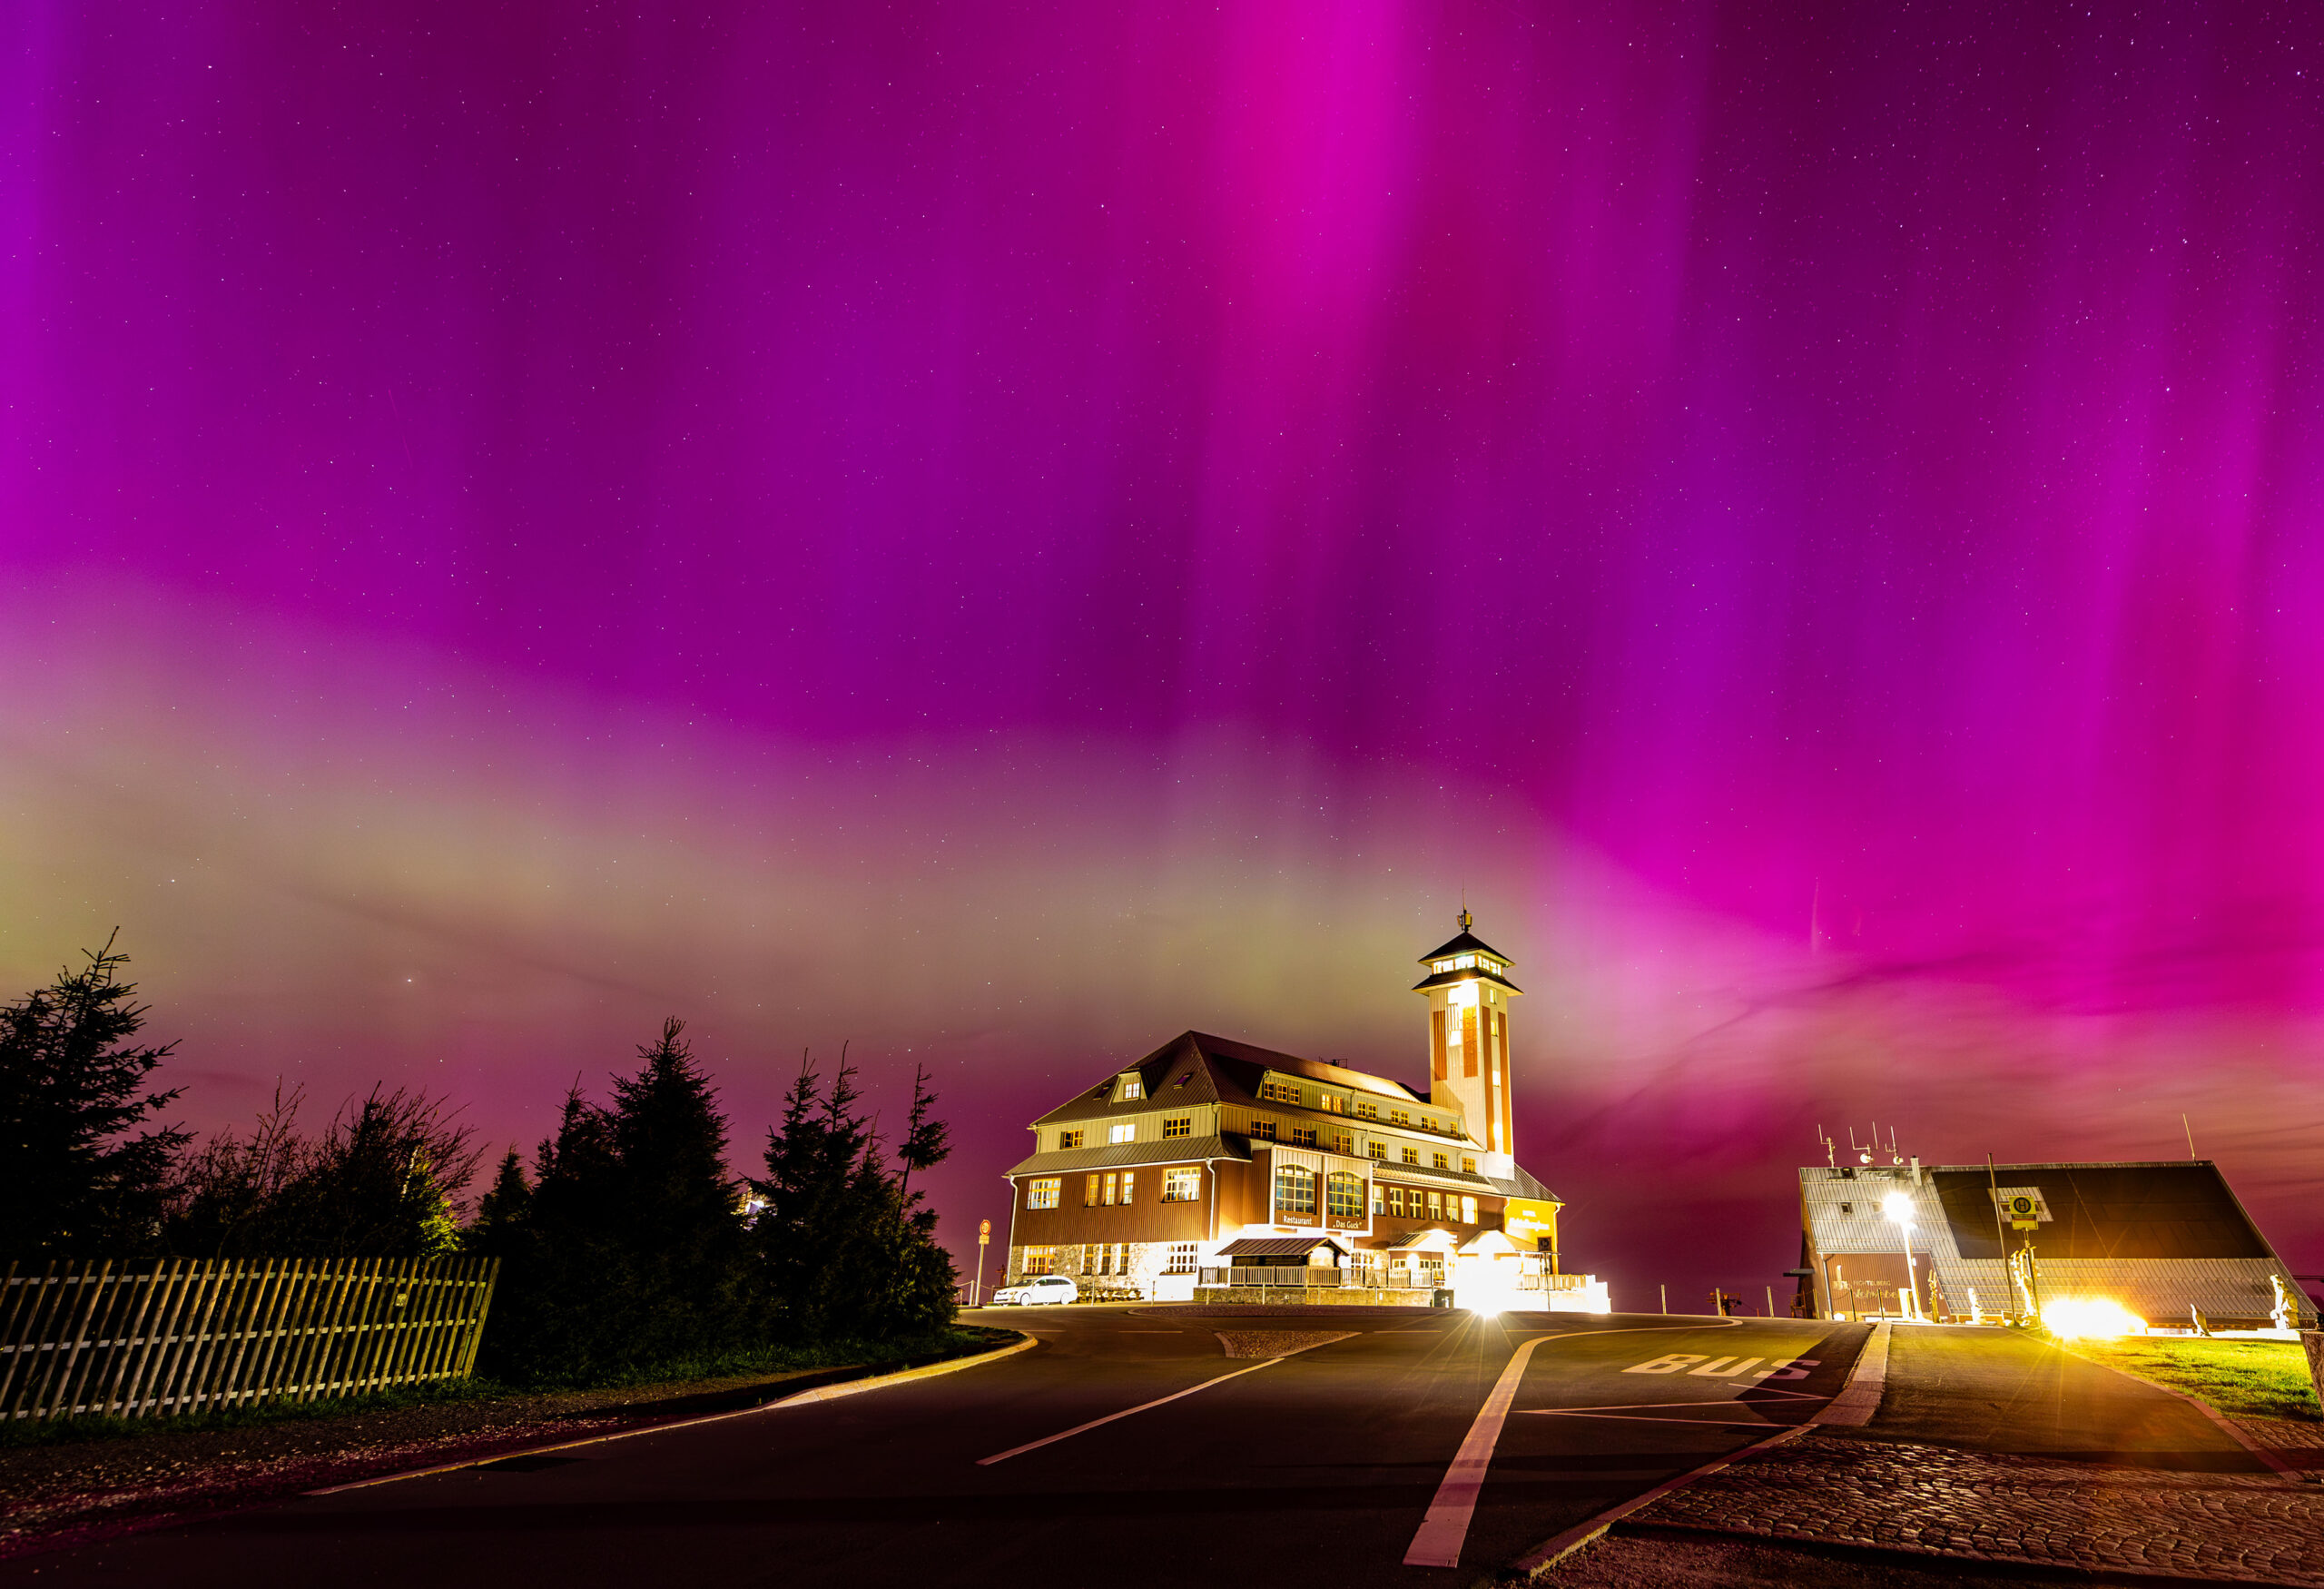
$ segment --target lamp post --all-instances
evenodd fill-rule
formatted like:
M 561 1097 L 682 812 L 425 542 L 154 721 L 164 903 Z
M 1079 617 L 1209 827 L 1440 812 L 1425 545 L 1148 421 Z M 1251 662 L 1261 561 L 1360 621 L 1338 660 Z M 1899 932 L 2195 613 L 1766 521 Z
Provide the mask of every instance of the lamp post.
M 1915 1268 L 1911 1241 L 1914 1226 L 1912 1198 L 1901 1191 L 1887 1195 L 1883 1206 L 1885 1216 L 1897 1225 L 1907 1268 L 1907 1286 L 1905 1291 L 1909 1310 L 1908 1317 L 1918 1318 L 1919 1312 Z

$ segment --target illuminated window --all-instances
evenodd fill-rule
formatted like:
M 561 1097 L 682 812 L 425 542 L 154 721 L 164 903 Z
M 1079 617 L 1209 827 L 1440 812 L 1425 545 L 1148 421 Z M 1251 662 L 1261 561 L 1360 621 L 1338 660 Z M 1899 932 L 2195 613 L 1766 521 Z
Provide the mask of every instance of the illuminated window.
M 1443 1152 L 1436 1152 L 1432 1155 L 1433 1168 L 1441 1170 L 1450 1170 L 1450 1156 Z
M 1112 1206 L 1117 1202 L 1118 1187 L 1118 1175 L 1109 1171 L 1103 1176 L 1102 1205 Z
M 1250 1123 L 1249 1135 L 1254 1139 L 1271 1141 L 1276 1139 L 1276 1122 L 1270 1118 L 1256 1118 Z
M 1374 1182 L 1371 1193 L 1371 1212 L 1374 1215 L 1381 1215 L 1386 1212 L 1385 1190 L 1379 1183 Z
M 1431 1219 L 1441 1219 L 1443 1213 L 1442 1194 L 1432 1189 L 1426 1193 L 1426 1216 Z
M 1420 1164 L 1419 1151 L 1415 1147 L 1406 1146 L 1402 1149 L 1401 1160 L 1403 1164 L 1416 1167 Z
M 1294 1146 L 1315 1148 L 1317 1144 L 1317 1131 L 1315 1127 L 1295 1124 L 1291 1127 L 1290 1140 Z
M 1055 1271 L 1057 1248 L 1048 1246 L 1029 1246 L 1022 1248 L 1019 1272 L 1023 1275 L 1046 1275 Z
M 1315 1172 L 1304 1167 L 1285 1165 L 1278 1167 L 1275 1176 L 1275 1208 L 1278 1214 L 1313 1215 L 1315 1210 Z
M 1472 1225 L 1477 1224 L 1477 1199 L 1472 1196 L 1463 1195 L 1460 1199 L 1460 1220 L 1463 1223 Z
M 1126 1101 L 1142 1100 L 1145 1095 L 1141 1078 L 1130 1077 L 1123 1080 L 1119 1094 L 1120 1100 Z
M 1102 1176 L 1092 1173 L 1086 1178 L 1085 1206 L 1091 1207 L 1098 1205 Z
M 1191 1117 L 1187 1116 L 1167 1117 L 1162 1124 L 1162 1136 L 1166 1139 L 1188 1137 L 1191 1131 Z
M 1135 1179 L 1135 1172 L 1123 1171 L 1120 1179 L 1120 1202 L 1125 1205 L 1132 1203 Z
M 1197 1266 L 1197 1243 L 1170 1243 L 1162 1273 L 1174 1275 L 1196 1273 Z
M 1342 1171 L 1333 1173 L 1326 1178 L 1326 1212 L 1333 1217 L 1358 1218 L 1363 1214 L 1363 1183 L 1360 1178 L 1353 1173 Z
M 1068 1150 L 1080 1149 L 1085 1143 L 1085 1131 L 1081 1130 L 1059 1131 L 1057 1144 L 1059 1150 Z
M 1317 1104 L 1318 1109 L 1324 1112 L 1336 1113 L 1345 1113 L 1347 1107 L 1346 1100 L 1335 1095 L 1324 1094 L 1318 1096 Z
M 1200 1198 L 1200 1169 L 1196 1167 L 1182 1167 L 1165 1170 L 1161 1196 L 1163 1202 L 1187 1202 L 1198 1201 Z
M 1455 969 L 1469 969 L 1473 967 L 1475 963 L 1475 957 L 1472 954 L 1463 954 L 1455 958 L 1454 964 Z
M 1404 1215 L 1404 1197 L 1403 1189 L 1391 1187 L 1386 1192 L 1387 1211 L 1391 1216 L 1400 1218 Z
M 1061 1178 L 1034 1179 L 1028 1183 L 1026 1208 L 1030 1209 L 1055 1209 L 1059 1207 L 1061 1186 Z
M 1118 1144 L 1135 1141 L 1137 1135 L 1137 1126 L 1135 1121 L 1113 1123 L 1108 1129 L 1108 1143 Z
M 1464 1173 L 1473 1174 L 1477 1173 L 1477 1160 L 1472 1156 L 1463 1156 L 1462 1161 L 1462 1168 Z

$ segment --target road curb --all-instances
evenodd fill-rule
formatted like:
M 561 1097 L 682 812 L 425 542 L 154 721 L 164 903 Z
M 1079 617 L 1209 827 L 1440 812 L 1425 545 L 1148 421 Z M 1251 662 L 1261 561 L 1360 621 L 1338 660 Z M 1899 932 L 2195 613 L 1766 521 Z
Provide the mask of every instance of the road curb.
M 970 1368 L 1029 1349 L 1039 1344 L 1035 1337 L 1019 1331 L 1019 1340 L 976 1354 L 915 1367 L 823 1387 L 757 1406 L 693 1417 L 655 1423 L 560 1443 L 496 1453 L 300 1492 L 300 1498 L 320 1497 L 404 1480 L 459 1471 L 505 1460 L 551 1454 L 644 1435 L 665 1433 L 758 1414 Z
M 1841 1393 L 1807 1421 L 1781 1429 L 1741 1449 L 1676 1476 L 1563 1531 L 1478 1582 L 1480 1587 L 1538 1584 L 1561 1561 L 1607 1534 L 1624 1519 L 1679 1488 L 1827 1424 L 1861 1424 L 1869 1420 L 1885 1389 L 1888 1325 L 1876 1324 L 1858 1354 Z
M 962 1370 L 1031 1349 L 1039 1344 L 1038 1338 L 1028 1332 L 1019 1332 L 1019 1340 L 974 1356 L 939 1362 L 887 1374 L 818 1387 L 747 1411 L 763 1411 L 832 1399 Z

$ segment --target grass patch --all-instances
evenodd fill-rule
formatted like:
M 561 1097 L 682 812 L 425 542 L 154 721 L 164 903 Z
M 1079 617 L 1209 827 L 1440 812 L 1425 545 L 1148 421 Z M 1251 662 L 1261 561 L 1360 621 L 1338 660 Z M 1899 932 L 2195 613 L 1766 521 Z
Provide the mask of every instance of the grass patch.
M 2297 1342 L 2187 1337 L 2128 1337 L 2112 1341 L 2076 1340 L 2066 1348 L 2089 1359 L 2125 1370 L 2199 1397 L 2228 1416 L 2324 1420 L 2301 1347 Z
M 973 1326 L 956 1326 L 919 1336 L 885 1341 L 838 1341 L 812 1346 L 788 1346 L 667 1359 L 583 1382 L 508 1383 L 482 1377 L 358 1397 L 300 1402 L 274 1402 L 171 1416 L 132 1418 L 90 1416 L 0 1421 L 0 1450 L 192 1433 L 227 1431 L 272 1425 L 346 1418 L 367 1414 L 558 1391 L 607 1390 L 783 1374 L 845 1366 L 920 1364 L 974 1354 L 1015 1340 L 1016 1331 Z

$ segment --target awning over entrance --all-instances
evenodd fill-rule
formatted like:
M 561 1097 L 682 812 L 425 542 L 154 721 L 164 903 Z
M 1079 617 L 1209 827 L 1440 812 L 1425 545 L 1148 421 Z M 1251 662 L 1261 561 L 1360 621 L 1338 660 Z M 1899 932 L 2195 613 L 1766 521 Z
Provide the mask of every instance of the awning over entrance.
M 1450 1232 L 1439 1228 L 1432 1228 L 1415 1232 L 1398 1241 L 1389 1244 L 1388 1251 L 1426 1251 L 1447 1252 L 1453 1250 L 1457 1245 L 1456 1239 Z
M 1353 1248 L 1334 1237 L 1282 1237 L 1278 1238 L 1242 1238 L 1230 1242 L 1220 1249 L 1220 1258 L 1295 1257 L 1307 1255 L 1323 1247 L 1328 1247 L 1345 1256 Z

